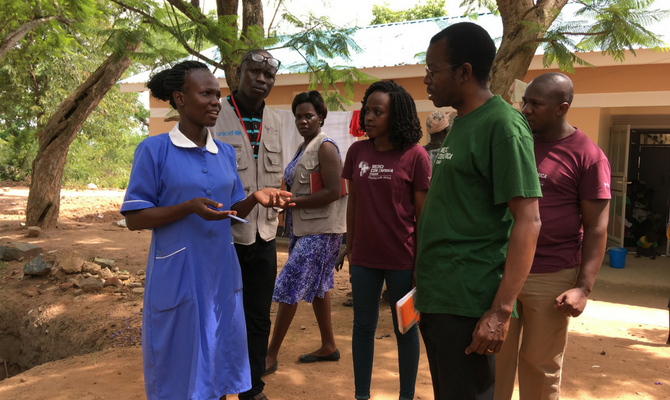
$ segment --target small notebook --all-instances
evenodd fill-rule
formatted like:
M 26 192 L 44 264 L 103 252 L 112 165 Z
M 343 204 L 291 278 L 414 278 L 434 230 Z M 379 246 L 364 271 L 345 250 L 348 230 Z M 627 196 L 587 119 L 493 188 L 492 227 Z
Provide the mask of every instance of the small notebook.
M 414 307 L 416 296 L 416 286 L 396 303 L 396 312 L 399 331 L 404 334 L 414 325 L 420 320 L 420 312 Z
M 309 175 L 310 187 L 310 194 L 313 194 L 324 188 L 320 172 L 314 172 Z M 341 196 L 344 196 L 348 194 L 346 184 L 346 179 L 341 179 L 342 184 L 341 185 Z

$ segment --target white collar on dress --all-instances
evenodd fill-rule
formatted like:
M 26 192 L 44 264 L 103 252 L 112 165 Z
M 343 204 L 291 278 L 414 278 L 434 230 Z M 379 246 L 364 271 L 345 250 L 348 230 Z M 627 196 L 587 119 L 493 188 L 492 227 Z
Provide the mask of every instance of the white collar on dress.
M 173 145 L 183 148 L 197 148 L 198 146 L 189 139 L 180 131 L 179 127 L 179 123 L 178 121 L 169 133 L 169 137 Z M 206 128 L 208 133 L 206 141 L 205 150 L 213 154 L 218 154 L 218 148 L 214 142 L 212 138 L 211 133 L 208 128 Z

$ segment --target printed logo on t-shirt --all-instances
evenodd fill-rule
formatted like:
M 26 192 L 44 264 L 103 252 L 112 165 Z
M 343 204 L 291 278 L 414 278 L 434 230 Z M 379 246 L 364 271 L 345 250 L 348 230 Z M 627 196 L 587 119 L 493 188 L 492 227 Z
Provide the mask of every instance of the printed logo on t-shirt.
M 544 180 L 548 179 L 547 178 L 547 174 L 541 173 L 538 172 L 538 179 L 539 177 L 541 187 L 544 186 Z
M 453 153 L 448 152 L 449 147 L 443 147 L 439 149 L 439 152 L 436 157 L 435 164 L 439 164 L 444 160 L 449 160 L 453 157 Z
M 372 164 L 368 178 L 369 179 L 392 179 L 393 172 L 393 168 L 387 168 L 382 164 Z
M 610 184 L 608 182 L 604 182 L 604 186 L 608 189 L 610 189 Z
M 370 168 L 369 164 L 365 161 L 361 161 L 358 166 L 360 170 L 360 175 L 361 177 L 370 170 Z

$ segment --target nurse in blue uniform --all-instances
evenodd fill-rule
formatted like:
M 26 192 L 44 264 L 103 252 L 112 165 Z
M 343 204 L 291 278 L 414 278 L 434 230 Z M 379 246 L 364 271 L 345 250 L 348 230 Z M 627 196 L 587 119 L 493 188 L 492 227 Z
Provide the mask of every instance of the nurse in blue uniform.
M 149 400 L 221 399 L 227 394 L 244 392 L 251 387 L 242 298 L 241 274 L 233 242 L 230 216 L 245 217 L 258 202 L 267 207 L 288 207 L 290 193 L 269 188 L 258 191 L 246 198 L 241 182 L 237 174 L 235 152 L 231 146 L 211 139 L 207 127 L 215 124 L 221 107 L 219 83 L 203 63 L 187 60 L 153 76 L 147 85 L 154 97 L 167 101 L 180 112 L 180 122 L 168 133 L 147 138 L 137 147 L 127 192 L 121 210 L 130 229 L 153 229 L 148 259 L 143 314 L 143 358 L 146 395 Z

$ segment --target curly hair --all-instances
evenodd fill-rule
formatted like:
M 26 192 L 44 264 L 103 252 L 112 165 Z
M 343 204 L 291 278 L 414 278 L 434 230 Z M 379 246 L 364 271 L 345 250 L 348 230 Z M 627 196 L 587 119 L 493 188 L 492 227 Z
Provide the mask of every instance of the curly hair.
M 145 86 L 150 89 L 152 96 L 160 100 L 169 101 L 170 105 L 175 109 L 177 108 L 173 98 L 173 92 L 182 90 L 186 77 L 191 70 L 200 69 L 208 69 L 207 65 L 201 62 L 195 61 L 185 61 L 175 65 L 168 69 L 163 70 L 153 75 Z
M 362 107 L 359 121 L 361 129 L 365 132 L 365 108 L 367 100 L 372 93 L 377 91 L 387 93 L 390 99 L 390 114 L 391 120 L 389 138 L 389 142 L 393 145 L 394 149 L 401 150 L 405 150 L 414 144 L 418 143 L 422 136 L 421 126 L 417 114 L 415 103 L 412 97 L 403 87 L 392 81 L 378 81 L 369 86 L 365 93 L 362 103 Z
M 306 103 L 311 103 L 316 111 L 317 115 L 322 115 L 323 119 L 320 124 L 322 128 L 328 111 L 324 99 L 318 91 L 310 91 L 308 92 L 303 92 L 296 95 L 292 103 L 292 111 L 295 116 L 297 107 L 301 104 Z

